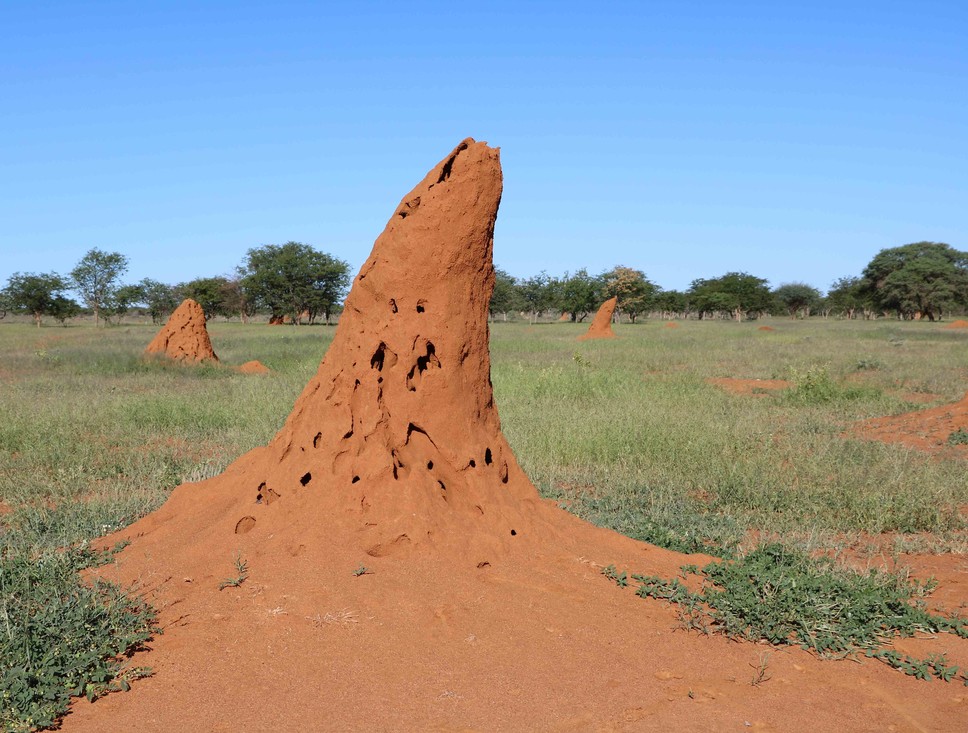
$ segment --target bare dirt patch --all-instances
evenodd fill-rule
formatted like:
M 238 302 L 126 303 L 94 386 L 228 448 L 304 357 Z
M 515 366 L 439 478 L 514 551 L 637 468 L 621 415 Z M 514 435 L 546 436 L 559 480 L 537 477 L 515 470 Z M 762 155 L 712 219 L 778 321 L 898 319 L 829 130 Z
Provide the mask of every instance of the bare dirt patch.
M 968 329 L 968 321 L 959 319 L 943 326 L 943 328 L 948 329 Z

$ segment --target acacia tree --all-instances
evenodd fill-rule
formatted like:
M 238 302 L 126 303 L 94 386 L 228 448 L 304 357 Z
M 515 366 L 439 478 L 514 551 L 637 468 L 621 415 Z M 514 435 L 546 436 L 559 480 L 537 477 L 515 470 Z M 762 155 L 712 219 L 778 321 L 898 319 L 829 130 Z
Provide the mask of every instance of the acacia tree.
M 96 328 L 98 324 L 100 311 L 113 294 L 118 278 L 128 270 L 128 259 L 122 254 L 115 252 L 110 253 L 94 248 L 87 253 L 70 273 L 71 286 L 80 294 L 85 304 L 93 310 Z
M 647 279 L 642 271 L 623 266 L 617 266 L 601 276 L 604 283 L 604 294 L 606 298 L 617 297 L 617 307 L 629 316 L 630 321 L 634 323 L 638 315 L 648 310 L 657 291 L 657 287 Z
M 65 320 L 71 310 L 70 305 L 71 301 L 62 295 L 69 285 L 60 275 L 52 272 L 43 274 L 23 273 L 15 273 L 9 278 L 2 297 L 3 301 L 13 310 L 31 314 L 34 318 L 37 328 L 41 327 L 42 315 L 51 315 L 59 318 L 62 314 Z
M 224 313 L 225 309 L 228 281 L 226 277 L 216 276 L 217 277 L 197 278 L 188 282 L 179 284 L 175 289 L 176 293 L 180 299 L 190 298 L 196 301 L 202 309 L 206 319 L 210 319 L 216 315 Z
M 690 286 L 689 295 L 692 306 L 699 312 L 701 317 L 707 313 L 727 312 L 739 322 L 745 316 L 762 313 L 769 310 L 773 299 L 765 279 L 758 278 L 744 272 L 730 272 L 718 278 L 694 280 Z
M 822 295 L 818 289 L 805 283 L 799 282 L 780 284 L 773 292 L 774 297 L 787 311 L 791 318 L 809 316 L 812 309 L 816 308 L 821 303 Z
M 883 250 L 875 256 L 863 271 L 864 289 L 875 304 L 885 310 L 893 310 L 902 318 L 916 318 L 925 317 L 932 321 L 945 310 L 968 303 L 968 253 L 957 250 L 945 243 L 923 241 Z
M 503 315 L 503 319 L 507 322 L 507 315 L 509 311 L 520 309 L 523 305 L 515 278 L 502 269 L 495 268 L 495 283 L 489 306 L 489 312 L 492 318 L 499 313 Z
M 530 319 L 532 323 L 546 310 L 554 304 L 555 298 L 556 282 L 543 271 L 538 274 L 520 282 L 518 288 L 521 297 L 531 316 Z
M 149 278 L 144 278 L 138 284 L 143 294 L 143 302 L 154 324 L 160 323 L 163 318 L 176 309 L 178 303 L 174 287 Z
M 598 307 L 602 299 L 603 278 L 590 276 L 585 268 L 581 268 L 573 275 L 566 274 L 556 285 L 555 299 L 557 307 L 563 312 L 569 313 L 572 322 L 580 322 Z
M 832 284 L 827 296 L 827 300 L 831 308 L 844 314 L 847 319 L 854 319 L 858 310 L 867 315 L 870 303 L 863 279 L 859 277 L 841 277 Z
M 349 267 L 347 263 L 314 249 L 306 244 L 291 241 L 281 245 L 267 245 L 249 250 L 240 269 L 242 286 L 256 303 L 269 310 L 272 322 L 281 322 L 287 314 L 296 323 L 300 314 L 308 310 L 311 314 L 323 314 L 327 320 L 342 299 L 349 284 Z

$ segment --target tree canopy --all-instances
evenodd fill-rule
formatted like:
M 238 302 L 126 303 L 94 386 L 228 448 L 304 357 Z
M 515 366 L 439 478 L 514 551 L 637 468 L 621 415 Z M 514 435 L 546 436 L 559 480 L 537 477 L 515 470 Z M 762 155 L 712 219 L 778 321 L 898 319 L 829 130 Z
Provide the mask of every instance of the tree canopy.
M 799 282 L 794 282 L 779 285 L 773 292 L 774 296 L 792 318 L 810 316 L 810 311 L 818 306 L 822 300 L 822 295 L 818 289 L 805 283 Z
M 899 317 L 934 319 L 946 310 L 968 303 L 968 253 L 957 250 L 945 243 L 923 241 L 880 251 L 863 270 L 864 289 L 874 303 L 883 310 L 895 310 Z
M 349 267 L 347 263 L 319 251 L 306 244 L 291 241 L 281 245 L 266 245 L 248 250 L 245 261 L 240 269 L 242 285 L 255 302 L 269 311 L 273 321 L 281 322 L 285 316 L 290 316 L 295 323 L 302 312 L 309 311 L 311 319 L 320 313 L 328 319 L 343 297 L 349 284 Z
M 690 285 L 689 294 L 691 306 L 702 315 L 720 313 L 729 313 L 737 320 L 742 320 L 744 315 L 749 316 L 769 311 L 774 298 L 768 287 L 767 281 L 744 272 L 730 272 L 718 278 L 694 280 Z
M 586 268 L 582 268 L 572 275 L 566 274 L 556 285 L 555 304 L 563 312 L 569 313 L 572 321 L 581 321 L 590 313 L 598 308 L 602 300 L 602 291 L 603 283 L 601 278 L 589 275 Z

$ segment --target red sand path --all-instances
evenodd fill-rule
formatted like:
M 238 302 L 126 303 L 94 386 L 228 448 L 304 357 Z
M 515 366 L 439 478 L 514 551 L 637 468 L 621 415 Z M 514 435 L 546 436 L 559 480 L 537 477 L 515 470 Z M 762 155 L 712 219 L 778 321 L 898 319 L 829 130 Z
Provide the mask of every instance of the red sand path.
M 643 600 L 603 578 L 599 567 L 610 564 L 673 578 L 682 563 L 707 561 L 659 549 L 592 526 L 539 499 L 502 436 L 490 388 L 486 304 L 493 284 L 492 231 L 502 187 L 498 151 L 468 139 L 431 171 L 397 208 L 354 284 L 330 350 L 277 436 L 209 481 L 179 486 L 162 508 L 104 543 L 130 536 L 132 542 L 102 574 L 137 583 L 160 608 L 165 634 L 133 662 L 153 666 L 156 675 L 92 704 L 79 700 L 64 723 L 64 731 L 884 731 L 962 731 L 968 716 L 968 691 L 960 686 L 914 680 L 875 662 L 821 661 L 800 650 L 784 650 L 679 631 L 674 611 L 663 602 Z M 242 587 L 218 590 L 240 552 L 251 571 Z M 967 660 L 968 642 L 946 637 L 930 642 L 956 660 Z M 750 683 L 765 653 L 770 678 L 758 687 Z

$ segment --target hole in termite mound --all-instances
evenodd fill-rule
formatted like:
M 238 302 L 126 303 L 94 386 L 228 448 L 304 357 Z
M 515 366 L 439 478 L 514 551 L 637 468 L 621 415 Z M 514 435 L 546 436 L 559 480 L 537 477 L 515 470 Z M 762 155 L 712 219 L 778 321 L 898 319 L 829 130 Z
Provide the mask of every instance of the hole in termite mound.
M 418 300 L 416 307 L 416 313 L 424 313 L 426 308 L 426 300 Z
M 488 446 L 485 451 L 484 459 L 485 461 L 485 465 L 492 465 L 492 455 L 491 450 Z
M 248 515 L 238 520 L 235 526 L 234 533 L 237 534 L 245 534 L 252 530 L 256 523 L 256 518 Z
M 360 477 L 355 475 L 352 478 L 351 484 L 352 483 L 354 484 L 360 481 Z
M 428 470 L 432 470 L 434 466 L 434 464 L 432 460 L 428 460 L 427 464 L 427 468 Z
M 312 475 L 311 472 L 307 472 L 299 479 L 300 483 L 304 487 L 309 484 L 312 479 Z
M 392 313 L 396 314 L 398 312 L 398 308 L 395 299 L 390 299 L 389 302 L 390 308 Z
M 318 448 L 320 443 L 322 439 L 322 433 L 318 432 L 313 439 L 313 446 L 314 448 Z

